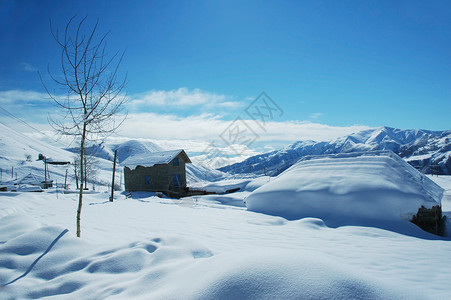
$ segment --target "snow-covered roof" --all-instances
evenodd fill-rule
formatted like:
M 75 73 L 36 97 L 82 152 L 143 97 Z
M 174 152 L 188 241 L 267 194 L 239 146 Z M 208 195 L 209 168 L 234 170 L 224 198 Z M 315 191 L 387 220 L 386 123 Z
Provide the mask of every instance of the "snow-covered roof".
M 276 215 L 291 219 L 300 219 L 306 217 L 314 217 L 323 219 L 326 223 L 335 226 L 354 224 L 364 224 L 370 220 L 380 220 L 382 224 L 386 224 L 388 219 L 393 220 L 413 216 L 422 205 L 428 208 L 441 204 L 443 189 L 415 169 L 393 152 L 389 151 L 367 152 L 305 157 L 275 179 L 253 192 L 246 200 L 247 208 L 253 211 Z
M 179 149 L 177 150 L 165 151 L 148 153 L 131 156 L 126 159 L 121 164 L 128 167 L 131 169 L 135 169 L 138 165 L 147 167 L 151 167 L 157 164 L 167 164 L 180 154 L 181 154 L 185 161 L 185 163 L 192 163 L 188 157 L 183 149 Z
M 70 161 L 59 158 L 55 159 L 55 158 L 48 157 L 44 160 L 48 163 L 46 164 L 59 165 L 65 165 L 70 164 Z
M 17 180 L 16 183 L 19 184 L 38 184 L 44 180 L 44 176 L 38 176 L 30 173 L 22 178 Z

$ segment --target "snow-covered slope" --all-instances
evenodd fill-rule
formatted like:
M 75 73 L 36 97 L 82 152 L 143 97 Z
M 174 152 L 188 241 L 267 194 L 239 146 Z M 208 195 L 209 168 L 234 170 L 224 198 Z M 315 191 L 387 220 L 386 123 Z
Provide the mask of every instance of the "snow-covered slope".
M 269 183 L 257 189 L 246 198 L 246 205 L 249 210 L 280 216 L 289 219 L 299 219 L 309 217 L 320 218 L 329 226 L 357 225 L 383 228 L 396 231 L 403 227 L 399 223 L 403 220 L 407 221 L 411 220 L 421 206 L 428 208 L 440 205 L 444 190 L 411 166 L 391 151 L 377 151 L 323 156 L 306 157 L 291 167 L 285 172 Z M 412 225 L 404 222 L 408 226 Z
M 67 161 L 72 161 L 72 153 L 64 150 L 56 146 L 40 141 L 16 131 L 0 123 L 0 167 L 2 170 L 2 183 L 18 178 L 19 179 L 31 174 L 38 176 L 38 180 L 44 180 L 44 161 L 38 160 L 39 154 L 41 154 L 52 160 Z M 63 179 L 65 172 L 65 167 L 50 167 L 50 173 Z
M 49 160 L 57 161 L 74 162 L 75 153 L 63 149 L 61 145 L 56 145 L 38 140 L 16 131 L 4 125 L 0 124 L 0 158 L 1 178 L 2 184 L 20 183 L 21 179 L 31 175 L 38 181 L 44 181 L 45 177 L 44 173 L 45 167 L 43 160 L 38 160 L 39 153 L 43 155 Z M 95 186 L 103 185 L 106 189 L 111 180 L 112 174 L 112 162 L 104 159 L 101 157 L 91 163 L 95 163 L 96 175 L 92 174 L 88 179 L 88 186 L 91 190 Z M 71 189 L 75 188 L 75 184 L 73 168 L 73 164 L 69 165 L 47 165 L 47 179 L 60 184 L 65 183 L 66 170 L 68 175 L 67 180 L 68 187 Z
M 5 159 L 18 161 L 22 161 L 26 160 L 26 156 L 30 155 L 32 160 L 37 160 L 40 153 L 49 158 L 52 158 L 56 160 L 67 160 L 71 157 L 71 153 L 53 145 L 40 141 L 14 130 L 0 123 L 0 159 Z
M 451 131 L 406 130 L 402 130 L 388 127 L 380 127 L 378 128 L 370 129 L 342 137 L 332 141 L 328 142 L 302 141 L 296 142 L 280 150 L 248 158 L 245 161 L 221 168 L 219 170 L 233 174 L 244 173 L 248 173 L 276 175 L 287 169 L 301 158 L 307 155 L 333 154 L 381 150 L 390 150 L 398 154 L 424 173 L 431 173 L 431 164 L 436 166 L 440 174 L 451 174 Z

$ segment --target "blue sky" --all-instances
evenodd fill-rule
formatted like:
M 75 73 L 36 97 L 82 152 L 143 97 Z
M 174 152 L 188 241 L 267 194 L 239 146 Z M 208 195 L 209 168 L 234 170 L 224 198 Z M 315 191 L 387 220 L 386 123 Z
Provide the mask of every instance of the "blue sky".
M 90 21 L 100 20 L 99 33 L 109 32 L 108 47 L 112 52 L 127 50 L 120 70 L 128 73 L 129 120 L 120 134 L 133 137 L 187 139 L 211 139 L 238 117 L 248 120 L 245 110 L 263 90 L 284 112 L 269 122 L 266 130 L 255 129 L 263 144 L 278 139 L 285 142 L 308 138 L 320 140 L 354 131 L 361 128 L 383 126 L 437 130 L 450 129 L 451 89 L 451 2 L 447 1 L 121 1 L 22 1 L 0 0 L 0 56 L 0 97 L 3 107 L 37 126 L 46 122 L 45 115 L 53 109 L 45 100 L 44 90 L 37 74 L 38 69 L 45 74 L 48 65 L 57 72 L 59 52 L 49 30 L 49 17 L 56 28 L 62 29 L 71 15 L 88 16 Z M 185 127 L 182 136 L 176 134 L 179 127 Z M 330 130 L 329 134 L 322 134 L 319 128 Z M 143 119 L 149 125 L 148 130 L 143 129 Z

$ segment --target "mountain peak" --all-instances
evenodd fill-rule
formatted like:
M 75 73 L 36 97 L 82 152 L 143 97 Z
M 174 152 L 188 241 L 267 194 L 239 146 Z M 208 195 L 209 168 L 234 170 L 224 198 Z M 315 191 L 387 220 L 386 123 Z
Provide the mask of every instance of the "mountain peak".
M 219 170 L 232 173 L 248 173 L 250 172 L 259 174 L 265 172 L 270 175 L 276 175 L 288 168 L 304 156 L 311 155 L 333 154 L 380 150 L 391 150 L 402 157 L 410 163 L 424 172 L 430 172 L 430 164 L 439 165 L 440 172 L 444 174 L 451 174 L 451 131 L 404 130 L 383 126 L 362 131 L 338 138 L 329 142 L 300 141 L 290 144 L 282 149 L 259 155 L 258 160 L 253 157 L 249 158 L 245 161 L 221 168 Z M 418 155 L 423 155 L 421 159 L 415 157 Z M 449 152 L 449 155 L 443 155 L 443 152 Z M 430 154 L 425 156 L 426 152 Z M 449 136 L 449 140 L 445 138 Z

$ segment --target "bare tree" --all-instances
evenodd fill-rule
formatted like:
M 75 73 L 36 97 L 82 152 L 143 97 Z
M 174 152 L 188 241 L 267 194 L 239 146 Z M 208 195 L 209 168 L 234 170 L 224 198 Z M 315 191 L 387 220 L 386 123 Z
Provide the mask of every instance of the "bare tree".
M 99 162 L 97 157 L 87 154 L 85 150 L 83 157 L 84 161 L 83 162 L 84 169 L 83 167 L 84 189 L 86 190 L 88 186 L 88 182 L 90 182 L 94 185 L 98 171 L 99 166 Z M 81 172 L 80 165 L 81 167 L 80 160 L 80 154 L 76 154 L 73 159 L 74 176 L 76 183 L 77 189 L 79 188 L 79 184 Z
M 118 80 L 118 69 L 124 54 L 117 52 L 109 57 L 106 48 L 106 40 L 108 33 L 97 37 L 98 19 L 93 27 L 85 30 L 87 17 L 83 18 L 78 24 L 74 24 L 75 17 L 72 17 L 67 24 L 63 34 L 59 34 L 58 30 L 54 31 L 50 22 L 51 32 L 61 51 L 59 73 L 56 75 L 48 70 L 50 76 L 56 86 L 65 90 L 65 97 L 58 96 L 55 92 L 51 93 L 41 76 L 41 80 L 47 92 L 62 114 L 61 118 L 50 117 L 49 121 L 55 130 L 61 134 L 73 136 L 79 139 L 80 150 L 79 169 L 85 170 L 84 162 L 85 146 L 88 140 L 96 140 L 112 134 L 122 123 L 125 119 L 125 115 L 121 115 L 126 98 L 123 92 L 126 84 L 126 75 L 123 80 Z M 84 172 L 79 172 L 80 178 L 79 200 L 76 219 L 77 223 L 77 235 L 79 238 L 81 233 L 80 224 L 85 176 Z M 116 119 L 121 116 L 120 120 Z

